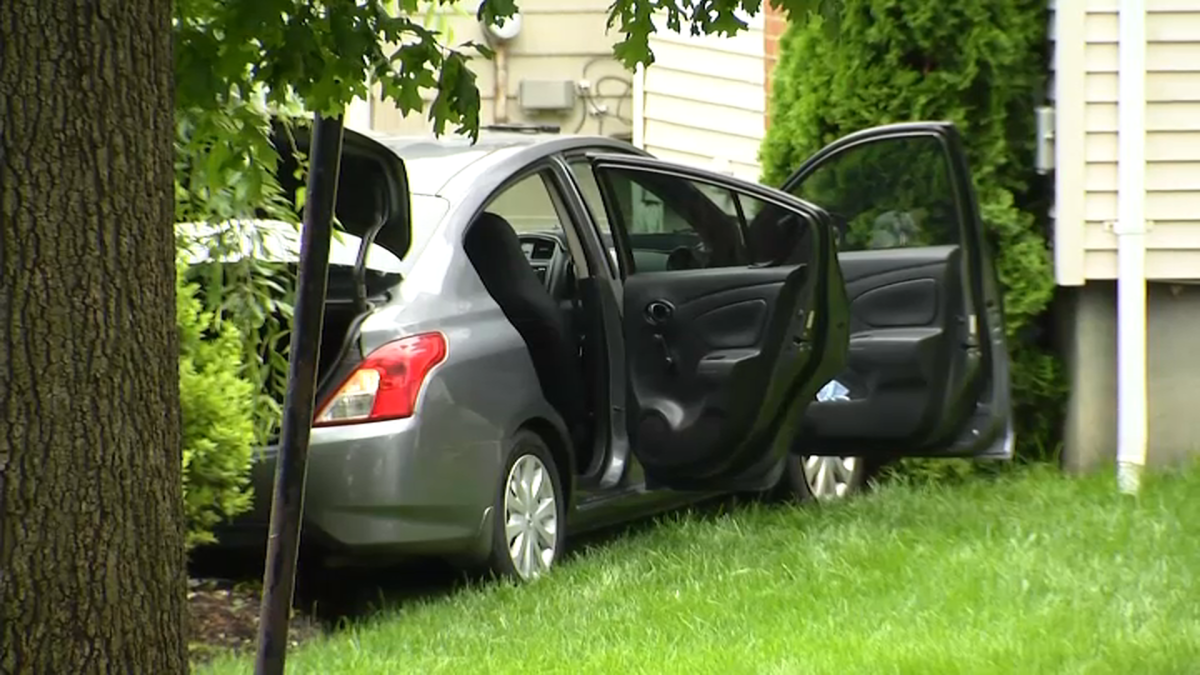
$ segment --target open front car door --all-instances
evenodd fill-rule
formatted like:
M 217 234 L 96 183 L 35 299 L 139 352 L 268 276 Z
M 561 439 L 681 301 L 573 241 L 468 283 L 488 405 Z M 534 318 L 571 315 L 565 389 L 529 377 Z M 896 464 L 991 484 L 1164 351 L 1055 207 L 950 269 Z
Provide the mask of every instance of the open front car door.
M 709 172 L 630 155 L 592 155 L 591 159 L 612 226 L 623 283 L 623 327 L 628 369 L 627 431 L 649 486 L 689 490 L 765 489 L 775 482 L 807 406 L 817 392 L 845 363 L 847 319 L 844 286 L 838 268 L 832 224 L 826 213 L 778 191 Z
M 810 158 L 786 183 L 782 189 L 831 213 L 841 233 L 838 256 L 850 303 L 850 346 L 847 367 L 834 378 L 845 395 L 809 406 L 794 451 L 805 455 L 963 457 L 1011 458 L 1013 447 L 1008 363 L 1000 288 L 986 239 L 961 138 L 949 123 L 912 123 L 873 128 L 840 139 Z

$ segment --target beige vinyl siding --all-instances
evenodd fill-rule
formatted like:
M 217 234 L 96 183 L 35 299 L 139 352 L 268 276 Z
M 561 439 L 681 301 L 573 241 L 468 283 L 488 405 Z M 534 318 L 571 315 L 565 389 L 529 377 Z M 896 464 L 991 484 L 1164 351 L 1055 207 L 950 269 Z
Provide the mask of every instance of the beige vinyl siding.
M 1147 276 L 1152 279 L 1200 279 L 1200 0 L 1147 0 L 1146 108 L 1146 158 Z M 1081 282 L 1085 279 L 1113 279 L 1116 275 L 1116 239 L 1111 229 L 1117 215 L 1119 17 L 1116 0 L 1089 0 L 1077 34 L 1084 67 L 1081 78 L 1075 73 L 1076 110 L 1081 116 L 1082 139 L 1073 168 L 1084 199 L 1078 215 L 1083 228 L 1073 232 L 1070 223 L 1063 222 L 1061 181 L 1058 214 L 1062 224 L 1056 244 L 1078 247 L 1063 254 L 1075 267 L 1060 271 L 1060 282 Z M 1060 134 L 1070 132 L 1062 108 L 1071 106 L 1062 98 L 1058 101 Z M 1080 1 L 1058 0 L 1058 12 Z M 1062 151 L 1060 137 L 1060 157 L 1070 162 L 1070 155 Z M 1068 48 L 1059 38 L 1058 55 Z M 1077 279 L 1062 279 L 1065 270 Z
M 629 125 L 617 118 L 632 118 L 632 75 L 613 59 L 612 48 L 621 35 L 607 29 L 609 0 L 521 0 L 522 32 L 508 46 L 508 121 L 512 123 L 529 122 L 561 125 L 564 133 L 574 132 L 583 120 L 582 133 L 611 135 L 629 132 Z M 522 79 L 543 80 L 589 80 L 611 114 L 601 121 L 593 117 L 584 118 L 584 101 L 578 98 L 574 110 L 564 116 L 556 113 L 532 114 L 522 110 L 518 96 Z M 424 133 L 431 128 L 424 114 L 413 113 L 405 117 L 391 104 L 374 101 L 372 107 L 372 125 L 377 130 L 390 133 Z M 449 16 L 450 44 L 460 44 L 467 41 L 484 42 L 484 34 L 474 16 L 474 5 L 460 2 L 460 11 Z M 473 66 L 481 96 L 481 123 L 495 122 L 495 71 L 493 62 L 480 59 Z M 436 92 L 427 92 L 430 100 Z
M 672 32 L 662 24 L 650 41 L 656 62 L 644 70 L 642 109 L 638 121 L 645 149 L 660 158 L 705 167 L 727 169 L 740 178 L 755 180 L 759 178 L 758 150 L 764 131 L 765 97 L 763 15 L 748 18 L 750 28 L 730 38 L 689 35 L 685 26 L 681 33 Z
M 1056 279 L 1060 285 L 1077 285 L 1083 282 L 1084 266 L 1084 225 L 1085 193 L 1082 188 L 1086 166 L 1082 156 L 1086 141 L 1086 104 L 1081 92 L 1086 78 L 1085 43 L 1083 25 L 1086 14 L 1085 0 L 1059 0 L 1052 2 L 1050 32 L 1053 52 L 1050 96 L 1055 107 L 1055 231 L 1054 252 Z

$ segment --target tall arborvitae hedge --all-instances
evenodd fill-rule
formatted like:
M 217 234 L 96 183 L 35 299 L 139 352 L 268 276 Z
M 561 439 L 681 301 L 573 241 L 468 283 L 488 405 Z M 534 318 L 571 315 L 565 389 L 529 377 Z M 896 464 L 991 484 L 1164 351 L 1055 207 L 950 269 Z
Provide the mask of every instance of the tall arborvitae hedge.
M 1020 453 L 1027 458 L 1044 458 L 1058 447 L 1062 401 L 1062 378 L 1058 360 L 1038 341 L 1035 327 L 1053 297 L 1054 281 L 1046 234 L 1047 204 L 1034 168 L 1035 108 L 1045 90 L 1048 71 L 1047 2 L 1039 0 L 819 0 L 804 14 L 793 12 L 791 25 L 782 39 L 771 95 L 769 130 L 761 150 L 765 182 L 778 185 L 805 157 L 844 134 L 875 125 L 916 120 L 952 120 L 962 131 L 1001 280 L 1004 286 Z

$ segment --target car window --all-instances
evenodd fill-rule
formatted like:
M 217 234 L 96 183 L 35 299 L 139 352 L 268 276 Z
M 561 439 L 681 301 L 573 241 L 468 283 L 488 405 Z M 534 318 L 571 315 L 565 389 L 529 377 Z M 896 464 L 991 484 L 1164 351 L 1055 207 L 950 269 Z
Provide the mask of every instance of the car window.
M 571 274 L 583 278 L 591 274 L 578 237 L 551 172 L 544 169 L 528 175 L 509 184 L 493 195 L 485 210 L 506 219 L 519 236 L 540 233 L 556 235 L 565 246 L 569 255 Z M 546 248 L 545 238 L 540 244 L 535 241 L 536 237 L 527 237 L 521 242 L 526 255 L 532 260 L 550 259 L 553 248 Z M 545 271 L 544 267 L 539 267 L 539 275 Z
M 623 226 L 622 245 L 630 265 L 625 274 L 644 272 L 738 266 L 747 264 L 740 223 L 717 205 L 692 181 L 681 177 L 641 170 L 619 169 L 606 169 L 603 174 L 610 192 L 609 220 L 619 220 Z
M 611 226 L 603 202 L 599 185 L 590 164 L 585 160 L 574 160 L 569 163 L 570 170 L 583 197 L 584 203 L 599 231 L 604 235 L 611 235 Z
M 775 262 L 789 257 L 806 235 L 806 224 L 788 209 L 772 205 L 752 195 L 729 187 L 655 171 L 624 169 L 604 169 L 603 175 L 612 194 L 610 220 L 618 219 L 624 224 L 626 253 L 633 266 L 629 273 L 713 268 Z
M 564 229 L 563 218 L 541 173 L 533 173 L 506 187 L 494 197 L 486 210 L 504 218 L 518 234 L 541 232 L 561 233 Z
M 851 146 L 824 161 L 791 190 L 792 194 L 824 208 L 846 231 L 840 250 L 872 250 L 961 244 L 962 230 L 945 150 L 938 138 L 930 136 L 915 136 L 907 139 L 893 138 Z

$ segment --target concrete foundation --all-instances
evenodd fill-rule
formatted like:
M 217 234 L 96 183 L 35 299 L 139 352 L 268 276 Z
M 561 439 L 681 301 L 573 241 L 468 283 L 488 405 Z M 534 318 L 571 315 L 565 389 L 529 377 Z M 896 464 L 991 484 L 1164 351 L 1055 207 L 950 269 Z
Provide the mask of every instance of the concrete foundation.
M 1059 289 L 1066 294 L 1059 313 L 1058 332 L 1071 386 L 1065 425 L 1063 467 L 1072 472 L 1089 471 L 1115 462 L 1117 445 L 1116 308 L 1116 282 L 1092 281 L 1081 287 Z M 1200 457 L 1200 286 L 1149 283 L 1147 305 L 1149 466 L 1168 466 Z

